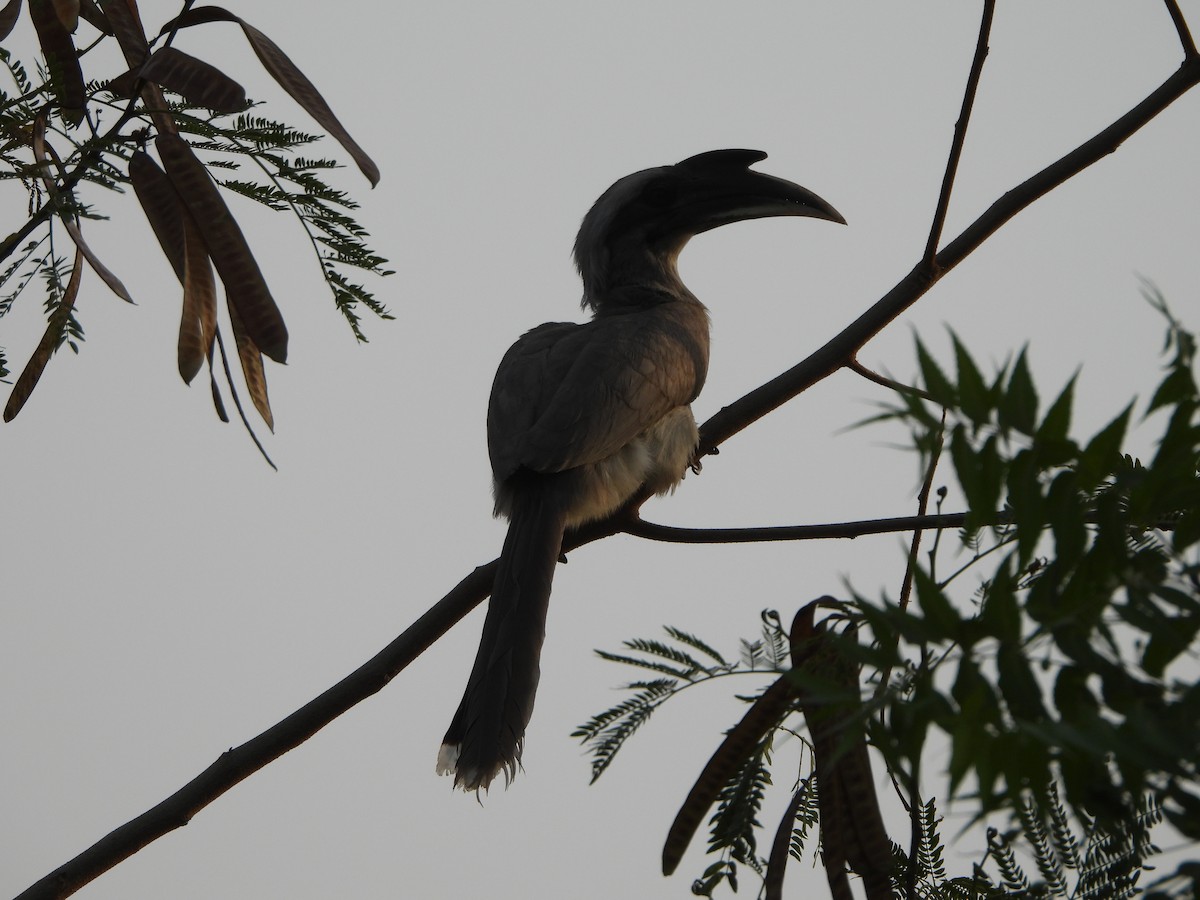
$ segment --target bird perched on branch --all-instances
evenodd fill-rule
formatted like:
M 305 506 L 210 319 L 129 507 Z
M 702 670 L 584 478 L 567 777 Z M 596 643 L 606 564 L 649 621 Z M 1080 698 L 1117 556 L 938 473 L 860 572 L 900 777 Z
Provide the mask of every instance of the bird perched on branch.
M 464 790 L 486 789 L 502 771 L 509 782 L 520 764 L 525 731 L 533 709 L 552 578 L 565 530 L 611 515 L 641 491 L 660 494 L 674 490 L 697 452 L 698 432 L 690 407 L 705 381 L 709 354 L 709 312 L 680 280 L 676 258 L 692 236 L 735 221 L 774 216 L 808 216 L 845 224 L 841 215 L 821 198 L 797 184 L 749 169 L 767 156 L 760 151 L 729 149 L 699 154 L 674 165 L 647 169 L 622 178 L 606 190 L 584 218 L 573 250 L 584 288 L 582 306 L 594 315 L 589 323 L 545 323 L 522 336 L 503 357 L 492 387 L 487 424 L 496 513 L 509 519 L 478 653 L 463 697 L 442 744 L 436 768 Z

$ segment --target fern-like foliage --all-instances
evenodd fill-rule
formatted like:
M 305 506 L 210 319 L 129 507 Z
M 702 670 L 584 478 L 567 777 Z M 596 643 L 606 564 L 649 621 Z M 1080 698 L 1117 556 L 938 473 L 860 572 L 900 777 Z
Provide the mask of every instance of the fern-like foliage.
M 44 311 L 47 321 L 57 323 L 56 348 L 66 344 L 75 353 L 79 352 L 78 344 L 84 340 L 84 330 L 76 315 L 74 307 L 66 304 L 67 286 L 71 276 L 71 264 L 63 257 L 55 255 L 52 250 L 39 267 L 38 272 L 45 287 Z
M 227 419 L 217 382 L 223 374 L 238 413 L 261 451 L 230 374 L 214 293 L 196 261 L 198 252 L 209 258 L 224 285 L 233 339 L 245 389 L 268 427 L 274 427 L 262 358 L 285 362 L 288 330 L 253 254 L 254 235 L 247 240 L 225 198 L 233 193 L 295 218 L 313 253 L 314 265 L 355 337 L 365 342 L 361 311 L 392 318 L 365 283 L 365 277 L 390 275 L 385 259 L 369 247 L 367 231 L 356 221 L 357 202 L 329 178 L 338 163 L 310 152 L 322 136 L 258 114 L 239 83 L 224 71 L 169 46 L 178 30 L 219 20 L 239 23 L 270 76 L 345 150 L 372 184 L 378 181 L 378 168 L 343 128 L 312 84 L 269 38 L 228 11 L 212 7 L 198 14 L 189 1 L 157 37 L 147 38 L 136 0 L 121 4 L 89 5 L 77 32 L 56 34 L 65 68 L 52 53 L 32 68 L 0 48 L 0 179 L 19 183 L 27 193 L 25 223 L 0 241 L 0 318 L 38 280 L 45 282 L 46 332 L 17 379 L 3 412 L 6 421 L 20 413 L 54 352 L 64 344 L 77 352 L 83 334 L 75 307 L 98 282 L 81 278 L 83 260 L 116 295 L 131 301 L 133 292 L 87 246 L 81 226 L 106 217 L 104 208 L 90 203 L 97 192 L 122 193 L 132 185 L 140 207 L 185 290 L 177 353 L 180 375 L 190 384 L 207 361 L 217 416 Z M 75 52 L 88 29 L 96 30 L 87 49 L 121 39 L 121 55 Z M 120 57 L 141 59 L 134 71 L 100 70 Z M 185 269 L 185 220 L 192 224 L 190 276 Z M 8 374 L 6 358 L 0 350 L 0 378 Z M 76 262 L 63 271 L 62 257 Z M 65 289 L 65 270 L 74 276 Z
M 1004 889 L 995 885 L 979 866 L 974 867 L 971 875 L 948 877 L 944 857 L 944 845 L 940 831 L 942 819 L 937 808 L 936 800 L 931 799 L 913 811 L 915 830 L 915 861 L 911 861 L 904 848 L 893 843 L 894 872 L 893 879 L 895 894 L 901 897 L 913 896 L 922 900 L 982 900 L 988 898 L 1009 896 Z
M 1059 850 L 1058 842 L 1053 838 L 1060 833 L 1055 830 L 1047 830 L 1037 805 L 1029 801 L 1018 809 L 1018 816 L 1021 823 L 1023 836 L 1030 846 L 1046 891 L 1052 896 L 1067 896 L 1066 868 L 1070 862 Z M 1055 794 L 1052 798 L 1052 805 L 1057 808 L 1059 818 L 1065 820 L 1066 813 Z
M 247 112 L 231 118 L 198 115 L 204 111 L 173 97 L 169 106 L 182 132 L 196 136 L 192 146 L 203 155 L 210 167 L 237 173 L 217 180 L 225 188 L 277 212 L 291 212 L 301 225 L 337 307 L 358 341 L 367 341 L 357 309 L 361 305 L 382 319 L 393 319 L 385 306 L 363 285 L 347 278 L 345 269 L 357 269 L 380 278 L 394 273 L 385 267 L 387 262 L 367 245 L 369 234 L 351 215 L 360 206 L 347 192 L 330 187 L 325 174 L 342 166 L 334 160 L 299 155 L 306 148 L 321 140 L 321 135 L 302 131 L 289 124 Z
M 1162 821 L 1163 811 L 1153 794 L 1147 793 L 1140 799 L 1135 814 L 1128 819 L 1124 829 L 1096 829 L 1093 822 L 1088 824 L 1088 837 L 1079 869 L 1077 896 L 1082 900 L 1106 900 L 1111 897 L 1121 900 L 1142 893 L 1137 885 L 1147 860 L 1162 851 L 1150 839 L 1151 829 Z
M 648 720 L 655 710 L 679 690 L 679 681 L 671 677 L 652 681 L 635 681 L 626 685 L 626 689 L 634 692 L 626 700 L 595 716 L 575 730 L 571 735 L 589 744 L 592 758 L 592 783 L 596 781 L 608 767 L 617 753 L 628 739 Z
M 988 828 L 982 861 L 964 875 L 948 871 L 937 802 L 931 798 L 913 811 L 914 858 L 895 844 L 894 891 L 923 900 L 1110 900 L 1125 900 L 1140 893 L 1139 882 L 1148 859 L 1159 851 L 1150 839 L 1150 830 L 1163 819 L 1162 806 L 1147 793 L 1116 829 L 1086 817 L 1073 826 L 1073 814 L 1053 782 L 1035 795 L 1027 791 L 1008 831 Z M 591 745 L 593 782 L 609 767 L 618 751 L 659 707 L 686 688 L 730 675 L 763 672 L 764 661 L 781 657 L 774 635 L 782 632 L 778 614 L 770 610 L 761 615 L 762 639 L 741 642 L 760 649 L 732 664 L 706 640 L 679 628 L 666 627 L 667 639 L 635 639 L 624 642 L 625 653 L 596 652 L 605 659 L 663 676 L 626 684 L 629 696 L 577 728 L 573 735 Z M 708 851 L 717 857 L 694 880 L 690 889 L 697 895 L 711 897 L 724 885 L 736 892 L 744 868 L 767 879 L 767 860 L 758 855 L 761 808 L 774 779 L 772 749 L 778 733 L 797 734 L 801 726 L 789 716 L 754 745 L 718 791 L 716 810 L 709 822 Z M 789 828 L 787 855 L 798 861 L 815 848 L 812 838 L 820 833 L 818 785 L 810 770 L 797 778 L 788 816 L 779 828 Z M 1154 896 L 1156 900 L 1176 900 L 1186 895 L 1171 887 L 1187 875 L 1186 865 Z
M 756 640 L 741 639 L 740 644 L 740 659 L 743 666 L 750 670 L 783 671 L 789 664 L 790 650 L 788 636 L 777 611 L 768 609 L 761 612 L 761 637 Z
M 815 776 L 809 775 L 801 780 L 798 790 L 801 799 L 795 806 L 795 812 L 789 846 L 789 855 L 796 860 L 802 860 L 810 836 L 816 831 L 819 819 L 818 786 Z
M 706 642 L 693 634 L 671 626 L 664 626 L 664 629 L 669 636 L 680 643 L 698 650 L 719 666 L 728 666 L 727 662 L 723 656 Z
M 940 831 L 941 820 L 932 799 L 919 810 L 916 873 L 909 872 L 907 856 L 897 853 L 896 889 L 904 893 L 910 883 L 921 900 L 979 900 L 1005 898 L 1016 900 L 1125 900 L 1141 893 L 1137 884 L 1149 858 L 1159 852 L 1147 835 L 1162 819 L 1161 809 L 1151 795 L 1145 796 L 1123 830 L 1114 832 L 1097 829 L 1093 821 L 1080 822 L 1078 835 L 1070 825 L 1068 810 L 1060 799 L 1056 785 L 1049 786 L 1038 801 L 1028 797 L 1017 814 L 1014 828 L 1005 832 L 990 827 L 986 833 L 987 847 L 983 863 L 975 865 L 970 876 L 947 877 Z
M 660 676 L 653 680 L 635 680 L 623 686 L 630 696 L 579 726 L 571 735 L 587 744 L 592 762 L 592 782 L 596 781 L 607 769 L 623 745 L 650 717 L 662 704 L 689 686 L 737 672 L 764 671 L 766 658 L 774 658 L 772 654 L 759 653 L 752 662 L 730 663 L 706 641 L 683 629 L 667 626 L 663 629 L 671 641 L 637 637 L 622 643 L 628 652 L 616 653 L 597 649 L 596 654 L 604 660 L 648 671 Z M 764 622 L 769 621 L 768 613 L 764 613 Z
M 758 817 L 771 777 L 769 767 L 773 734 L 769 733 L 754 749 L 723 787 L 718 795 L 718 807 L 711 819 L 708 852 L 719 854 L 719 859 L 708 866 L 704 873 L 692 886 L 692 894 L 709 897 L 725 881 L 735 893 L 738 887 L 738 865 L 747 866 L 762 878 L 765 862 L 758 857 L 756 830 L 761 826 Z
M 936 882 L 945 880 L 944 849 L 939 831 L 940 819 L 937 812 L 935 800 L 931 799 L 918 811 L 920 833 L 917 845 L 917 863 L 923 876 Z

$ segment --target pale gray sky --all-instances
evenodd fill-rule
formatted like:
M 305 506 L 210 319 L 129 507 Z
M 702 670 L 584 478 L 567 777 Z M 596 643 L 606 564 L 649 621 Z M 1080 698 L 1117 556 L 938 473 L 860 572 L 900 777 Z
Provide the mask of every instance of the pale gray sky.
M 837 206 L 849 228 L 799 218 L 742 223 L 696 239 L 681 259 L 685 281 L 713 312 L 713 366 L 696 414 L 702 419 L 819 346 L 911 269 L 924 243 L 978 27 L 978 3 L 660 3 L 346 4 L 315 17 L 279 0 L 228 5 L 275 39 L 311 77 L 384 173 L 375 192 L 350 169 L 338 183 L 362 197 L 361 219 L 398 274 L 374 286 L 398 320 L 366 323 L 372 343 L 358 348 L 336 313 L 294 222 L 244 209 L 247 233 L 292 332 L 289 366 L 267 368 L 278 433 L 266 442 L 281 472 L 270 472 L 238 427 L 216 422 L 203 383 L 185 389 L 174 369 L 179 290 L 130 199 L 101 198 L 114 221 L 89 225 L 90 239 L 140 304 L 129 308 L 88 275 L 79 306 L 88 337 L 80 357 L 57 357 L 19 420 L 0 429 L 0 505 L 6 520 L 0 593 L 0 894 L 13 894 L 191 779 L 221 753 L 279 720 L 374 654 L 470 570 L 498 553 L 504 528 L 492 519 L 483 420 L 493 369 L 512 339 L 542 320 L 578 318 L 579 287 L 568 256 L 579 218 L 616 177 L 721 146 L 766 149 L 762 170 L 803 183 Z M 897 589 L 904 565 L 899 537 L 840 543 L 697 548 L 615 539 L 578 551 L 557 575 L 538 703 L 520 779 L 478 804 L 433 775 L 436 748 L 465 682 L 482 620 L 478 612 L 375 697 L 80 894 L 86 898 L 681 896 L 705 864 L 701 839 L 672 881 L 658 875 L 660 842 L 675 810 L 739 707 L 721 688 L 693 692 L 655 718 L 596 787 L 570 730 L 617 697 L 611 687 L 629 676 L 589 652 L 675 623 L 734 651 L 766 606 L 790 611 L 849 580 L 867 596 Z M 862 362 L 906 379 L 913 374 L 912 330 L 945 355 L 947 324 L 985 361 L 999 361 L 1026 341 L 1045 394 L 1081 366 L 1078 429 L 1088 433 L 1156 381 L 1162 324 L 1139 298 L 1137 275 L 1155 280 L 1183 319 L 1200 327 L 1195 218 L 1200 181 L 1200 95 L 1191 94 L 1093 169 L 1022 214 L 862 354 Z M 1019 0 L 1001 5 L 948 225 L 951 237 L 1003 192 L 1116 118 L 1175 69 L 1181 55 L 1161 3 Z M 647 519 L 698 526 L 817 522 L 912 513 L 916 464 L 888 446 L 903 436 L 883 428 L 843 432 L 888 397 L 848 373 L 834 377 L 730 442 L 670 500 L 647 505 Z M 216 25 L 181 35 L 177 46 L 220 64 L 256 97 L 278 96 L 234 26 Z M 3 323 L 0 340 L 18 366 L 38 340 L 41 302 L 31 295 Z M 156 28 L 177 6 L 145 0 L 142 15 Z M 310 127 L 287 101 L 266 111 Z M 792 893 L 821 874 L 795 866 Z M 13 228 L 21 198 L 2 195 Z M 7 46 L 28 52 L 26 24 Z M 784 783 L 763 821 L 777 821 Z M 1200 30 L 1200 1 L 1182 4 Z

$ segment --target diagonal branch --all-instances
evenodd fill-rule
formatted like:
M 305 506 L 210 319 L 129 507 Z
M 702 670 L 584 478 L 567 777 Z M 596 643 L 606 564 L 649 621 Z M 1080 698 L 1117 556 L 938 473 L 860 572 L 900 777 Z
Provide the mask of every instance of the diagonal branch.
M 494 576 L 495 563 L 478 567 L 396 639 L 357 670 L 255 738 L 222 754 L 213 764 L 165 800 L 108 834 L 101 840 L 18 895 L 17 900 L 40 900 L 66 897 L 160 837 L 188 823 L 194 815 L 237 784 L 297 746 L 364 699 L 376 693 L 488 595 Z
M 1005 194 L 933 258 L 933 263 L 923 259 L 875 304 L 808 358 L 715 413 L 701 428 L 701 455 L 709 454 L 723 442 L 851 362 L 858 350 L 910 307 L 941 278 L 1026 207 L 1115 150 L 1200 81 L 1200 56 L 1189 55 L 1172 75 L 1135 107 L 1083 144 Z
M 956 123 L 952 143 L 933 221 L 927 243 L 924 258 L 931 265 L 935 264 L 937 247 L 940 241 L 948 209 L 953 186 L 965 139 L 966 132 L 988 50 L 988 42 L 996 0 L 985 0 L 977 44 L 964 95 L 960 116 Z

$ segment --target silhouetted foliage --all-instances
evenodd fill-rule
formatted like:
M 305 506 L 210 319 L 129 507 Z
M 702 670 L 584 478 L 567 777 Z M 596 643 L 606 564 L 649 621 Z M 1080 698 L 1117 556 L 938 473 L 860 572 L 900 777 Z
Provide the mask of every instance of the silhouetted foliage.
M 18 377 L 4 410 L 5 422 L 19 414 L 54 352 L 65 344 L 77 353 L 84 334 L 77 303 L 85 263 L 121 298 L 132 301 L 131 292 L 90 250 L 82 235 L 84 221 L 105 218 L 80 196 L 84 183 L 119 193 L 129 183 L 184 291 L 178 345 L 179 373 L 189 384 L 207 362 L 216 413 L 227 420 L 217 381 L 221 372 L 247 429 L 251 429 L 230 376 L 217 313 L 216 280 L 225 288 L 229 323 L 248 394 L 268 427 L 274 427 L 262 357 L 286 361 L 288 332 L 247 239 L 224 201 L 222 188 L 297 218 L 337 307 L 359 340 L 366 341 L 358 311 L 360 305 L 387 319 L 389 312 L 349 271 L 386 275 L 385 261 L 367 246 L 368 235 L 353 217 L 356 201 L 324 180 L 334 160 L 300 155 L 321 136 L 256 114 L 241 85 L 223 71 L 172 46 L 181 29 L 221 22 L 238 24 L 269 75 L 348 152 L 373 186 L 379 179 L 378 168 L 345 130 L 317 90 L 274 42 L 237 16 L 216 6 L 193 8 L 191 2 L 151 40 L 146 39 L 136 2 L 66 3 L 30 0 L 28 10 L 43 52 L 33 78 L 28 65 L 3 48 L 0 57 L 12 86 L 0 88 L 0 178 L 20 181 L 28 193 L 29 219 L 0 244 L 0 318 L 37 282 L 44 284 L 47 332 Z M 129 67 L 125 72 L 83 72 L 82 38 L 94 45 L 115 40 Z M 5 6 L 0 29 L 6 36 L 20 17 L 20 0 Z M 7 374 L 7 358 L 0 348 L 0 378 Z M 214 371 L 214 352 L 220 352 L 223 364 Z
M 1148 286 L 1145 297 L 1166 322 L 1165 373 L 1139 417 L 1163 428 L 1153 457 L 1143 463 L 1122 449 L 1137 404 L 1128 404 L 1086 441 L 1072 436 L 1073 379 L 1043 408 L 1025 351 L 987 377 L 958 338 L 950 335 L 955 365 L 949 370 L 918 340 L 921 391 L 898 389 L 896 401 L 871 421 L 898 421 L 908 429 L 924 470 L 935 472 L 944 446 L 968 510 L 958 538 L 961 557 L 943 574 L 949 541 L 941 537 L 926 562 L 914 565 L 915 602 L 857 595 L 845 604 L 824 600 L 874 635 L 868 646 L 843 635 L 833 646 L 856 662 L 865 697 L 839 697 L 836 656 L 797 658 L 794 626 L 792 668 L 771 653 L 769 669 L 781 673 L 777 685 L 746 698 L 759 712 L 753 745 L 733 743 L 754 710 L 731 732 L 684 805 L 722 803 L 710 823 L 710 849 L 723 855 L 697 879 L 708 895 L 722 878 L 734 885 L 738 862 L 765 872 L 754 833 L 766 785 L 796 781 L 807 798 L 790 808 L 781 829 L 795 819 L 801 842 L 812 826 L 810 792 L 832 789 L 821 779 L 821 759 L 847 757 L 866 729 L 913 819 L 915 870 L 904 852 L 893 877 L 898 891 L 914 871 L 927 883 L 918 896 L 969 896 L 1132 897 L 1144 861 L 1154 850 L 1147 831 L 1164 816 L 1188 842 L 1200 841 L 1200 639 L 1200 474 L 1200 397 L 1195 378 L 1195 338 L 1171 314 L 1161 296 Z M 976 821 L 1007 815 L 1015 830 L 990 832 L 984 853 L 1000 868 L 998 887 L 977 872 L 946 880 L 929 790 Z M 756 672 L 757 652 L 736 665 L 702 666 L 683 647 L 636 639 L 625 644 L 642 655 L 599 654 L 612 662 L 658 669 L 671 676 L 656 684 L 653 709 L 693 685 Z M 596 778 L 644 719 L 637 694 L 575 731 L 590 745 Z M 796 776 L 770 775 L 771 748 L 796 735 L 804 746 Z M 811 730 L 813 708 L 842 709 L 840 746 L 826 745 Z M 1031 847 L 1040 880 L 1035 883 L 1013 857 L 1015 835 Z M 765 613 L 764 640 L 743 647 L 776 646 L 787 638 L 775 613 Z M 858 781 L 848 787 L 856 821 L 877 804 Z M 822 836 L 826 865 L 847 837 L 827 820 Z M 721 761 L 721 793 L 696 792 L 731 745 L 737 758 Z M 674 832 L 667 839 L 670 872 L 682 851 Z M 1080 822 L 1085 838 L 1077 843 L 1067 822 Z M 1172 877 L 1190 880 L 1185 866 Z M 1070 885 L 1065 869 L 1080 873 Z M 710 645 L 688 634 L 691 645 Z

